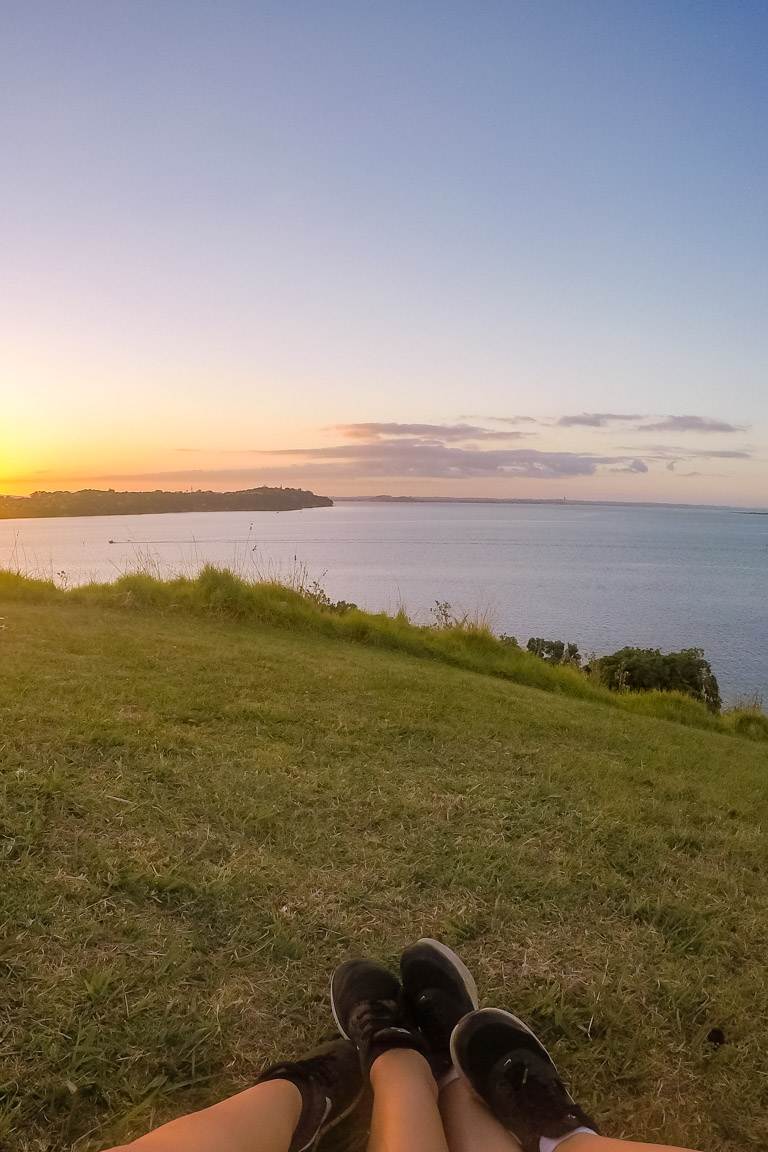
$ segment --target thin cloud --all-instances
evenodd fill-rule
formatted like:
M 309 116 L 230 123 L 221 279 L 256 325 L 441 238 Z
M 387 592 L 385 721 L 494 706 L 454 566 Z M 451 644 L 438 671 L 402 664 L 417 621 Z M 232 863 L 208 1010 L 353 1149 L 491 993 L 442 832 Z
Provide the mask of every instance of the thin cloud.
M 180 448 L 179 453 L 205 452 L 219 455 L 219 466 L 163 469 L 120 475 L 67 476 L 59 479 L 87 483 L 119 482 L 163 484 L 229 485 L 247 487 L 264 483 L 280 483 L 313 487 L 327 492 L 335 479 L 349 482 L 377 480 L 563 479 L 613 473 L 642 476 L 655 465 L 678 475 L 689 476 L 697 461 L 721 459 L 747 460 L 753 455 L 747 448 L 713 449 L 699 447 L 685 448 L 680 444 L 652 444 L 645 448 L 634 445 L 606 452 L 541 450 L 515 442 L 531 434 L 513 429 L 498 431 L 464 419 L 456 423 L 352 422 L 335 426 L 342 435 L 337 443 L 299 447 L 227 450 Z M 601 427 L 606 422 L 639 419 L 628 414 L 584 413 L 577 417 L 564 417 L 559 421 Z M 237 453 L 250 459 L 233 460 Z
M 732 433 L 743 432 L 747 430 L 747 426 L 734 424 L 726 421 L 693 415 L 682 415 L 678 416 L 669 416 L 654 423 L 640 425 L 636 430 L 646 432 L 687 432 L 692 431 L 708 433 Z
M 635 451 L 641 451 L 646 458 L 661 461 L 678 461 L 688 459 L 749 459 L 753 458 L 753 453 L 747 449 L 713 449 L 687 448 L 680 445 L 669 446 L 663 445 L 646 445 L 644 446 L 635 446 Z M 631 451 L 633 447 L 625 445 L 618 448 L 623 451 Z
M 634 473 L 633 457 L 603 456 L 586 453 L 537 451 L 533 449 L 464 447 L 427 441 L 417 437 L 369 442 L 349 443 L 332 446 L 286 449 L 264 452 L 264 465 L 236 468 L 211 468 L 148 472 L 117 476 L 91 476 L 90 481 L 181 481 L 189 483 L 250 483 L 272 481 L 298 483 L 310 478 L 316 483 L 337 479 L 455 479 L 484 478 L 493 479 L 516 478 L 544 479 L 592 476 L 602 467 L 628 465 Z M 276 459 L 292 458 L 290 464 L 276 463 Z
M 709 479 L 712 478 L 728 478 L 730 474 L 726 473 L 717 473 L 696 471 L 681 472 L 677 472 L 676 475 L 683 478 L 702 477 Z
M 566 415 L 559 418 L 557 425 L 563 427 L 578 427 L 601 428 L 616 422 L 622 422 L 643 419 L 641 414 L 591 413 L 582 413 L 573 415 Z
M 610 471 L 617 473 L 633 473 L 640 474 L 649 472 L 648 466 L 643 459 L 635 458 L 631 462 L 624 466 L 611 468 Z
M 659 418 L 641 414 L 597 413 L 585 412 L 580 414 L 564 415 L 557 420 L 557 426 L 564 427 L 603 428 L 616 424 L 639 421 L 630 431 L 643 432 L 679 432 L 732 433 L 747 431 L 747 426 L 734 424 L 728 421 L 693 415 L 666 416 Z
M 513 425 L 524 423 L 538 424 L 542 422 L 530 416 L 518 415 L 513 416 L 506 416 L 502 417 L 496 416 L 490 416 L 485 418 L 494 422 Z
M 356 474 L 362 478 L 379 477 L 383 478 L 406 477 L 434 478 L 507 477 L 545 478 L 592 475 L 603 465 L 618 465 L 630 463 L 633 458 L 621 456 L 602 456 L 589 453 L 546 451 L 526 448 L 472 448 L 424 440 L 420 438 L 403 438 L 314 448 L 283 449 L 275 452 L 274 456 L 294 456 L 303 458 L 302 467 L 340 475 Z
M 449 441 L 506 440 L 521 438 L 524 434 L 520 432 L 502 432 L 467 423 L 445 424 L 386 422 L 368 422 L 334 425 L 335 430 L 352 439 L 367 441 L 379 441 L 387 438 L 416 437 L 430 440 Z
M 26 473 L 17 474 L 3 475 L 0 483 L 4 484 L 13 485 L 32 484 L 37 485 L 54 481 L 61 479 L 58 473 L 49 469 L 44 470 L 38 470 Z
M 404 438 L 426 444 L 442 444 L 446 442 L 464 442 L 493 441 L 506 442 L 532 436 L 533 433 L 517 431 L 499 431 L 468 424 L 440 424 L 385 422 L 368 422 L 333 425 L 329 429 L 338 432 L 351 440 L 369 443 L 401 442 Z M 270 450 L 251 447 L 214 449 L 181 447 L 173 450 L 179 453 L 215 453 L 221 455 L 268 455 Z
M 752 453 L 746 450 L 694 450 L 683 454 L 685 458 L 694 459 L 748 459 L 752 458 Z

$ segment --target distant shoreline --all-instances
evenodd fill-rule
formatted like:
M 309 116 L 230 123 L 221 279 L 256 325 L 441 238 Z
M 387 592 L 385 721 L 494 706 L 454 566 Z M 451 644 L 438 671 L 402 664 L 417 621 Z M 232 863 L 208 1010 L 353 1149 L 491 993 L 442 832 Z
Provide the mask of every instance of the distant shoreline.
M 371 496 L 319 496 L 308 489 L 262 487 L 228 492 L 206 490 L 186 491 L 151 491 L 125 492 L 91 489 L 75 491 L 37 492 L 27 496 L 0 495 L 0 520 L 164 514 L 192 512 L 261 511 L 291 511 L 344 504 L 413 505 L 478 505 L 676 509 L 731 512 L 745 515 L 768 516 L 768 509 L 722 505 L 640 501 L 621 501 L 560 498 L 516 498 L 429 496 L 396 496 L 383 494 Z
M 759 509 L 726 505 L 676 503 L 670 502 L 593 500 L 564 498 L 509 498 L 475 497 L 409 496 L 375 495 L 377 496 L 333 496 L 334 504 L 348 503 L 415 504 L 482 504 L 505 505 L 542 505 L 562 507 L 574 506 L 579 507 L 658 508 L 729 511 L 743 514 L 760 515 L 768 515 L 768 509 Z

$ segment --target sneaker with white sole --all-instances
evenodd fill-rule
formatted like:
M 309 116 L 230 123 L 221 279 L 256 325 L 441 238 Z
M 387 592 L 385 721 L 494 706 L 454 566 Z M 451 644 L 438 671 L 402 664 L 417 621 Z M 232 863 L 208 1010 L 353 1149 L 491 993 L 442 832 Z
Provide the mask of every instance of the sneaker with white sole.
M 540 1152 L 540 1139 L 560 1140 L 580 1129 L 597 1133 L 596 1125 L 568 1093 L 549 1054 L 529 1027 L 512 1014 L 499 1009 L 487 1008 L 466 1015 L 453 1030 L 450 1046 L 454 1064 L 500 1122 L 516 1137 L 524 1152 Z
M 431 1066 L 436 1080 L 441 1080 L 451 1069 L 450 1038 L 454 1028 L 463 1017 L 478 1007 L 478 995 L 474 978 L 458 955 L 445 944 L 430 938 L 423 938 L 404 950 L 400 963 L 401 979 L 407 1008 L 429 1046 Z

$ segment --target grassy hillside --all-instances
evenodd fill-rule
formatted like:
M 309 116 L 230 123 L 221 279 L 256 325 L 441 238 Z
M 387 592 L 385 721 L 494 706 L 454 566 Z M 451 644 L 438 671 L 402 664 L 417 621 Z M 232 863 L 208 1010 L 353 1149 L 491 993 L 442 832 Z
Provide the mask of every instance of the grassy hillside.
M 417 625 L 402 611 L 395 616 L 366 612 L 344 602 L 333 603 L 316 581 L 309 584 L 299 568 L 294 586 L 268 580 L 247 581 L 227 569 L 205 565 L 198 576 L 163 580 L 143 572 L 125 575 L 113 582 L 63 588 L 48 580 L 35 579 L 0 569 L 0 599 L 41 603 L 82 603 L 126 609 L 148 606 L 164 613 L 229 617 L 248 625 L 267 624 L 410 654 L 559 694 L 564 694 L 631 712 L 768 742 L 768 715 L 755 707 L 736 707 L 715 715 L 703 703 L 681 693 L 665 691 L 613 692 L 573 667 L 552 665 L 494 634 L 485 623 L 453 620 L 447 611 L 443 624 Z
M 248 1083 L 263 1061 L 294 1052 L 328 1032 L 327 974 L 339 958 L 362 951 L 394 962 L 402 945 L 426 932 L 457 946 L 476 972 L 484 1001 L 514 1008 L 536 1024 L 587 1106 L 612 1133 L 732 1152 L 767 1146 L 765 1055 L 768 992 L 763 963 L 768 906 L 768 746 L 726 734 L 633 713 L 595 696 L 580 699 L 551 681 L 539 688 L 396 650 L 343 641 L 339 629 L 277 627 L 254 611 L 214 615 L 152 602 L 147 588 L 67 596 L 6 581 L 0 637 L 0 845 L 2 860 L 0 1043 L 0 1146 L 13 1150 L 98 1149 Z

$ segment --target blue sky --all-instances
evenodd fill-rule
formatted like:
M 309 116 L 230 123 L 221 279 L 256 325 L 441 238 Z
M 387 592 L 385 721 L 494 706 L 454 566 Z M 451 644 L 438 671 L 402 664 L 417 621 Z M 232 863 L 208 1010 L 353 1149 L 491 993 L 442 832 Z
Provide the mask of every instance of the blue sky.
M 749 3 L 247 3 L 4 3 L 0 62 L 0 134 L 5 162 L 0 197 L 0 379 L 5 414 L 0 439 L 0 490 L 94 483 L 235 486 L 295 478 L 324 491 L 606 497 L 756 504 L 768 503 L 768 155 L 766 151 L 768 7 Z M 581 413 L 631 416 L 630 420 L 562 422 Z M 667 426 L 670 416 L 703 419 Z M 494 419 L 529 416 L 521 425 Z

